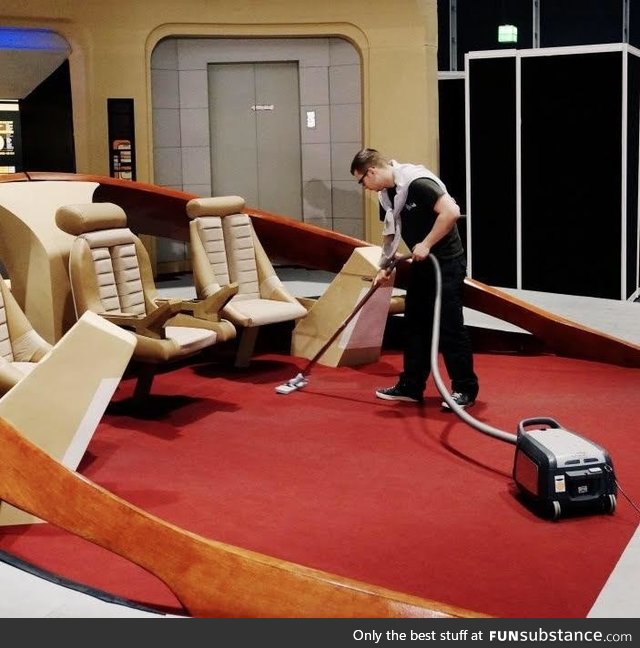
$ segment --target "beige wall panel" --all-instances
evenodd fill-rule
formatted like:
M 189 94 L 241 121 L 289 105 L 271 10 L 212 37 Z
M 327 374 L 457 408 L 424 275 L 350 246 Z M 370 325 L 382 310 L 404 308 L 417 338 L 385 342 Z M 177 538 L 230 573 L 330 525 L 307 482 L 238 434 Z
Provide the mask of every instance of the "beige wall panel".
M 135 103 L 137 178 L 141 181 L 153 181 L 153 138 L 151 116 L 150 56 L 156 44 L 166 36 L 272 37 L 287 36 L 330 36 L 348 38 L 362 53 L 363 123 L 363 143 L 382 149 L 402 160 L 420 161 L 434 167 L 437 159 L 437 70 L 435 51 L 437 35 L 436 0 L 352 0 L 348 2 L 327 4 L 289 0 L 269 4 L 259 0 L 231 3 L 221 0 L 182 0 L 112 1 L 84 0 L 2 0 L 3 25 L 53 28 L 68 40 L 72 48 L 70 62 L 73 97 L 77 171 L 108 175 L 106 99 L 110 97 L 131 97 Z M 373 242 L 379 242 L 379 227 L 374 200 L 366 200 L 365 237 Z

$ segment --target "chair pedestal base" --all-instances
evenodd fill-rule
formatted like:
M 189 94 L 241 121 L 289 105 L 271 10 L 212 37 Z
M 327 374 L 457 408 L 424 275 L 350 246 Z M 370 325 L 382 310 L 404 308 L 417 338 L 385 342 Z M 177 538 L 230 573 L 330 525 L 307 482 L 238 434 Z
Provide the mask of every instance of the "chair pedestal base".
M 259 327 L 247 327 L 242 329 L 239 339 L 238 349 L 237 350 L 234 365 L 237 368 L 244 368 L 248 367 L 254 350 L 258 334 Z

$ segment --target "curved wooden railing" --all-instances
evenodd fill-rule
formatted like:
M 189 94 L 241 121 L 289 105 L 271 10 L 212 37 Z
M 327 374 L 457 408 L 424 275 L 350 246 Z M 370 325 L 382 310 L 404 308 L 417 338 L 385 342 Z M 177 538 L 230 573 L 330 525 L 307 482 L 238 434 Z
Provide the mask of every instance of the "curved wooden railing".
M 483 617 L 483 614 L 392 591 L 204 538 L 173 525 L 138 508 L 65 467 L 23 436 L 5 420 L 0 419 L 0 499 L 132 561 L 163 581 L 184 607 L 186 615 L 197 617 L 278 618 L 395 618 Z
M 466 279 L 464 301 L 466 306 L 523 328 L 539 339 L 555 354 L 562 356 L 595 361 L 630 367 L 640 367 L 640 346 L 588 327 L 550 312 L 500 290 L 469 278 Z

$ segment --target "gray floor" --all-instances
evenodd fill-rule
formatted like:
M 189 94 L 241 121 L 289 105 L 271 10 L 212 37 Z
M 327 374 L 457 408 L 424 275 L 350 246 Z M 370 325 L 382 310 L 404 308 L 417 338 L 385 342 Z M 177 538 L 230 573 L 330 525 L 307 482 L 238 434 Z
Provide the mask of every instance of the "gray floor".
M 640 346 L 640 302 L 610 300 L 606 299 L 502 288 L 507 293 L 544 310 L 593 329 Z M 279 267 L 277 273 L 289 291 L 296 297 L 320 297 L 336 274 L 293 267 Z M 501 331 L 528 333 L 513 324 L 465 307 L 465 322 L 470 326 L 478 327 Z M 189 298 L 196 297 L 189 274 L 163 282 L 157 287 L 163 295 Z M 395 294 L 402 294 L 402 290 L 397 290 Z
M 0 578 L 1 588 L 4 593 L 0 607 L 0 618 L 177 618 L 170 615 L 156 614 L 145 610 L 102 599 L 78 590 L 53 582 L 24 570 L 0 561 Z
M 619 301 L 597 298 L 503 288 L 504 291 L 522 300 L 545 310 L 593 329 L 640 346 L 640 303 L 636 301 Z
M 0 561 L 0 582 L 4 593 L 11 592 L 11 596 L 3 596 L 0 602 L 0 618 L 100 618 L 125 617 L 169 618 L 169 617 L 105 600 L 49 581 Z M 636 302 L 624 302 L 523 291 L 508 290 L 514 295 L 555 314 L 636 344 L 640 344 L 640 304 Z M 640 597 L 632 595 L 640 579 L 640 526 L 632 538 L 599 595 L 588 616 L 592 618 L 640 618 Z M 330 273 L 279 267 L 278 274 L 295 297 L 319 297 L 334 276 Z M 518 327 L 466 308 L 465 315 L 467 324 L 496 330 L 521 331 Z M 184 276 L 178 279 L 159 283 L 158 288 L 162 295 L 190 298 L 196 296 L 189 277 Z

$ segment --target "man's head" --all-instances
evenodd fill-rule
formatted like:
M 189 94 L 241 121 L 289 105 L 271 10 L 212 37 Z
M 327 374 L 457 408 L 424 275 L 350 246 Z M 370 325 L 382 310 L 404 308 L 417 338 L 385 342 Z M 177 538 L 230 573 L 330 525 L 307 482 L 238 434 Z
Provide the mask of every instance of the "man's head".
M 366 148 L 361 150 L 356 154 L 351 163 L 350 172 L 364 188 L 374 191 L 379 191 L 383 189 L 390 188 L 394 186 L 393 172 L 388 159 L 375 149 Z

